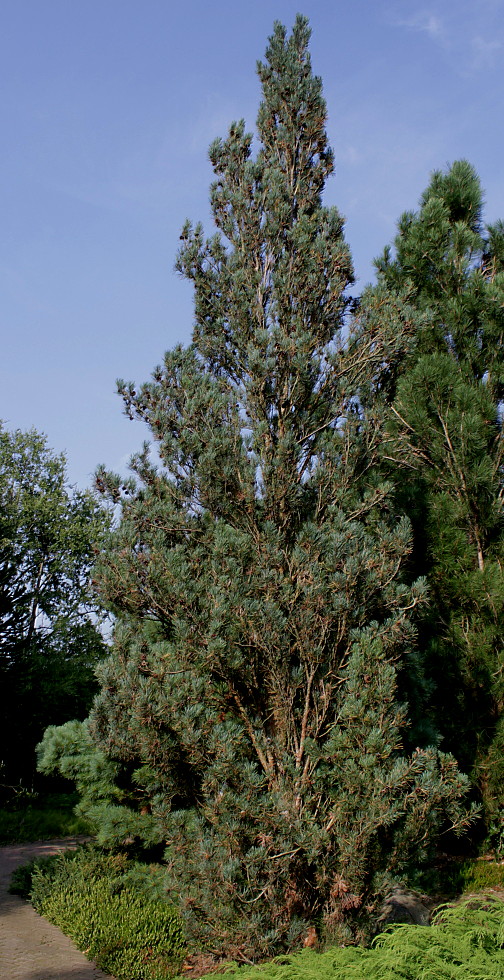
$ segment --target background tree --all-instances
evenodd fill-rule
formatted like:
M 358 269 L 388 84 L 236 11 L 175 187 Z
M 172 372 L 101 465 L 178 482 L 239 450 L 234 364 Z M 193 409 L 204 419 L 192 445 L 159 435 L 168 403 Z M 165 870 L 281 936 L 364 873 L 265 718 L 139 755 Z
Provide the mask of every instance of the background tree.
M 209 951 L 250 959 L 295 945 L 315 924 L 327 934 L 349 930 L 363 918 L 387 875 L 403 872 L 413 852 L 418 860 L 445 821 L 460 828 L 468 819 L 459 802 L 465 786 L 453 759 L 422 747 L 408 757 L 401 751 L 408 710 L 397 695 L 398 672 L 415 668 L 413 610 L 423 601 L 424 583 L 402 584 L 398 572 L 411 547 L 409 523 L 392 515 L 390 486 L 376 478 L 380 433 L 371 410 L 365 418 L 358 395 L 362 384 L 378 387 L 412 327 L 396 299 L 374 294 L 344 341 L 342 329 L 352 271 L 338 211 L 321 206 L 321 193 L 334 161 L 327 143 L 321 81 L 311 73 L 307 21 L 299 16 L 290 38 L 278 23 L 258 71 L 264 93 L 257 121 L 260 147 L 254 160 L 243 123 L 232 124 L 227 139 L 214 142 L 209 152 L 216 176 L 210 195 L 217 234 L 206 242 L 201 228 L 185 225 L 177 268 L 195 285 L 195 322 L 192 345 L 169 352 L 148 385 L 120 385 L 128 414 L 145 420 L 158 443 L 161 466 L 150 463 L 147 448 L 133 461 L 134 478 L 125 484 L 101 470 L 97 485 L 120 508 L 121 520 L 102 556 L 98 575 L 100 594 L 119 619 L 110 658 L 100 668 L 101 691 L 92 711 L 90 729 L 103 756 L 121 767 L 121 780 L 132 788 L 128 805 L 149 820 L 149 839 L 166 843 L 167 886 L 178 898 L 191 937 Z M 47 761 L 66 756 L 54 730 L 46 740 Z
M 0 689 L 1 711 L 0 757 L 2 761 L 1 781 L 6 787 L 21 783 L 31 786 L 35 771 L 35 747 L 48 723 L 59 724 L 71 718 L 83 718 L 88 713 L 95 688 L 94 667 L 106 650 L 97 625 L 97 604 L 89 589 L 89 575 L 94 556 L 94 540 L 104 528 L 106 517 L 91 493 L 74 491 L 67 484 L 65 458 L 49 451 L 45 437 L 33 431 L 25 432 L 0 430 Z
M 466 161 L 458 161 L 445 173 L 435 172 L 417 213 L 407 212 L 400 220 L 394 255 L 389 248 L 377 263 L 379 285 L 414 306 L 420 315 L 414 343 L 400 369 L 389 428 L 393 441 L 386 451 L 403 469 L 396 497 L 402 510 L 412 516 L 415 541 L 413 575 L 427 575 L 432 601 L 420 635 L 427 654 L 427 672 L 435 684 L 430 701 L 445 745 L 479 781 L 490 822 L 502 806 L 504 780 L 503 679 L 504 533 L 502 502 L 502 399 L 504 391 L 504 227 L 501 222 L 484 229 L 482 222 L 482 192 L 477 175 Z

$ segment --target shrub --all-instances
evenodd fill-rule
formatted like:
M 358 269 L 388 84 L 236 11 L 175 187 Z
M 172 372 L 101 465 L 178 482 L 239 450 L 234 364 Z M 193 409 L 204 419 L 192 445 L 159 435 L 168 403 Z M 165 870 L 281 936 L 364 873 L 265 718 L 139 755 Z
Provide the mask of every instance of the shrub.
M 44 877 L 50 874 L 49 868 L 53 866 L 56 860 L 55 856 L 44 857 L 36 858 L 21 867 L 16 868 L 12 874 L 9 886 L 9 893 L 18 895 L 27 901 L 30 897 L 32 888 L 33 875 L 36 868 L 43 869 Z
M 332 948 L 323 953 L 307 949 L 297 954 L 281 957 L 259 966 L 234 968 L 225 977 L 243 980 L 420 980 L 491 980 L 504 974 L 504 902 L 498 899 L 479 902 L 479 907 L 470 901 L 440 911 L 429 928 L 413 925 L 396 925 L 376 939 L 370 949 L 360 947 Z
M 504 859 L 504 807 L 501 807 L 499 811 L 495 815 L 488 828 L 488 834 L 486 844 L 488 849 L 492 850 L 498 860 Z
M 40 903 L 38 910 L 73 939 L 82 950 L 105 970 L 127 980 L 138 980 L 145 978 L 156 980 L 173 975 L 182 957 L 183 938 L 178 918 L 173 909 L 163 903 L 149 900 L 127 888 L 116 894 L 111 894 L 107 880 L 90 882 L 82 893 L 69 885 L 65 888 L 56 888 Z
M 128 867 L 128 861 L 122 856 L 101 855 L 89 847 L 79 851 L 57 856 L 51 864 L 35 863 L 32 869 L 31 899 L 36 910 L 73 939 L 79 948 L 102 968 L 121 980 L 161 980 L 176 973 L 185 951 L 183 932 L 177 912 L 170 904 L 146 895 L 156 876 L 147 870 L 143 873 Z

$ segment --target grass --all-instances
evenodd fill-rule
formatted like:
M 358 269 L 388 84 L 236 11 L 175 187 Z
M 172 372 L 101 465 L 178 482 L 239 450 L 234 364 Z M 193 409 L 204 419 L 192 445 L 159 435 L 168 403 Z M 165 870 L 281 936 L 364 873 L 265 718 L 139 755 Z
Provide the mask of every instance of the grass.
M 482 859 L 478 859 L 467 862 L 463 865 L 461 874 L 463 882 L 463 888 L 464 892 L 475 892 L 484 891 L 488 889 L 498 888 L 504 891 L 504 863 L 498 863 L 490 860 Z
M 73 810 L 77 800 L 73 794 L 60 794 L 39 798 L 20 807 L 0 810 L 0 845 L 4 845 L 71 836 L 85 835 L 90 833 L 89 824 L 81 818 L 75 816 Z

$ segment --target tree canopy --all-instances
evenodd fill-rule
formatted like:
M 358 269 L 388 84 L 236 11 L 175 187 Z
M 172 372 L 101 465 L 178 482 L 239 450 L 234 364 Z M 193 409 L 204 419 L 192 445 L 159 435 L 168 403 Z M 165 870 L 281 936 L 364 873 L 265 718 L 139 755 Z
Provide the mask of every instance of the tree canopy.
M 389 247 L 377 264 L 379 285 L 412 303 L 421 316 L 413 344 L 399 367 L 392 399 L 387 454 L 397 485 L 396 501 L 413 520 L 415 547 L 415 573 L 428 576 L 431 601 L 420 635 L 428 674 L 434 685 L 429 707 L 448 746 L 475 779 L 483 795 L 489 820 L 503 807 L 504 770 L 501 762 L 504 739 L 502 712 L 504 689 L 503 629 L 504 595 L 504 530 L 502 504 L 503 443 L 502 432 L 502 400 L 504 392 L 504 225 L 500 221 L 486 228 L 483 224 L 483 196 L 479 179 L 467 161 L 457 161 L 445 173 L 435 172 L 416 212 L 408 212 L 400 218 L 394 253 Z
M 97 625 L 98 605 L 89 588 L 90 569 L 94 558 L 94 542 L 104 528 L 107 518 L 91 492 L 75 492 L 67 484 L 65 458 L 49 450 L 45 437 L 35 431 L 8 431 L 0 427 L 0 690 L 2 722 L 0 758 L 3 766 L 0 783 L 30 785 L 35 769 L 35 746 L 47 724 L 64 722 L 70 717 L 83 718 L 89 710 L 95 685 L 93 670 L 105 647 Z

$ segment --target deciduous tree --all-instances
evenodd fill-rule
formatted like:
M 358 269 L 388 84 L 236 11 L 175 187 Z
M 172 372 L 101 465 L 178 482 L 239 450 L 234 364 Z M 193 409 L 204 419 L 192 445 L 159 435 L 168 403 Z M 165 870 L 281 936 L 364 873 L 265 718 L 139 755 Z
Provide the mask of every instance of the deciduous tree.
M 106 650 L 96 620 L 97 604 L 89 589 L 89 576 L 93 558 L 93 541 L 104 527 L 105 515 L 90 492 L 79 493 L 68 487 L 65 458 L 50 451 L 44 436 L 35 431 L 25 432 L 0 429 L 0 682 L 1 716 L 0 758 L 3 764 L 0 782 L 30 785 L 35 771 L 35 746 L 47 725 L 85 716 L 89 709 L 95 687 L 94 666 Z

